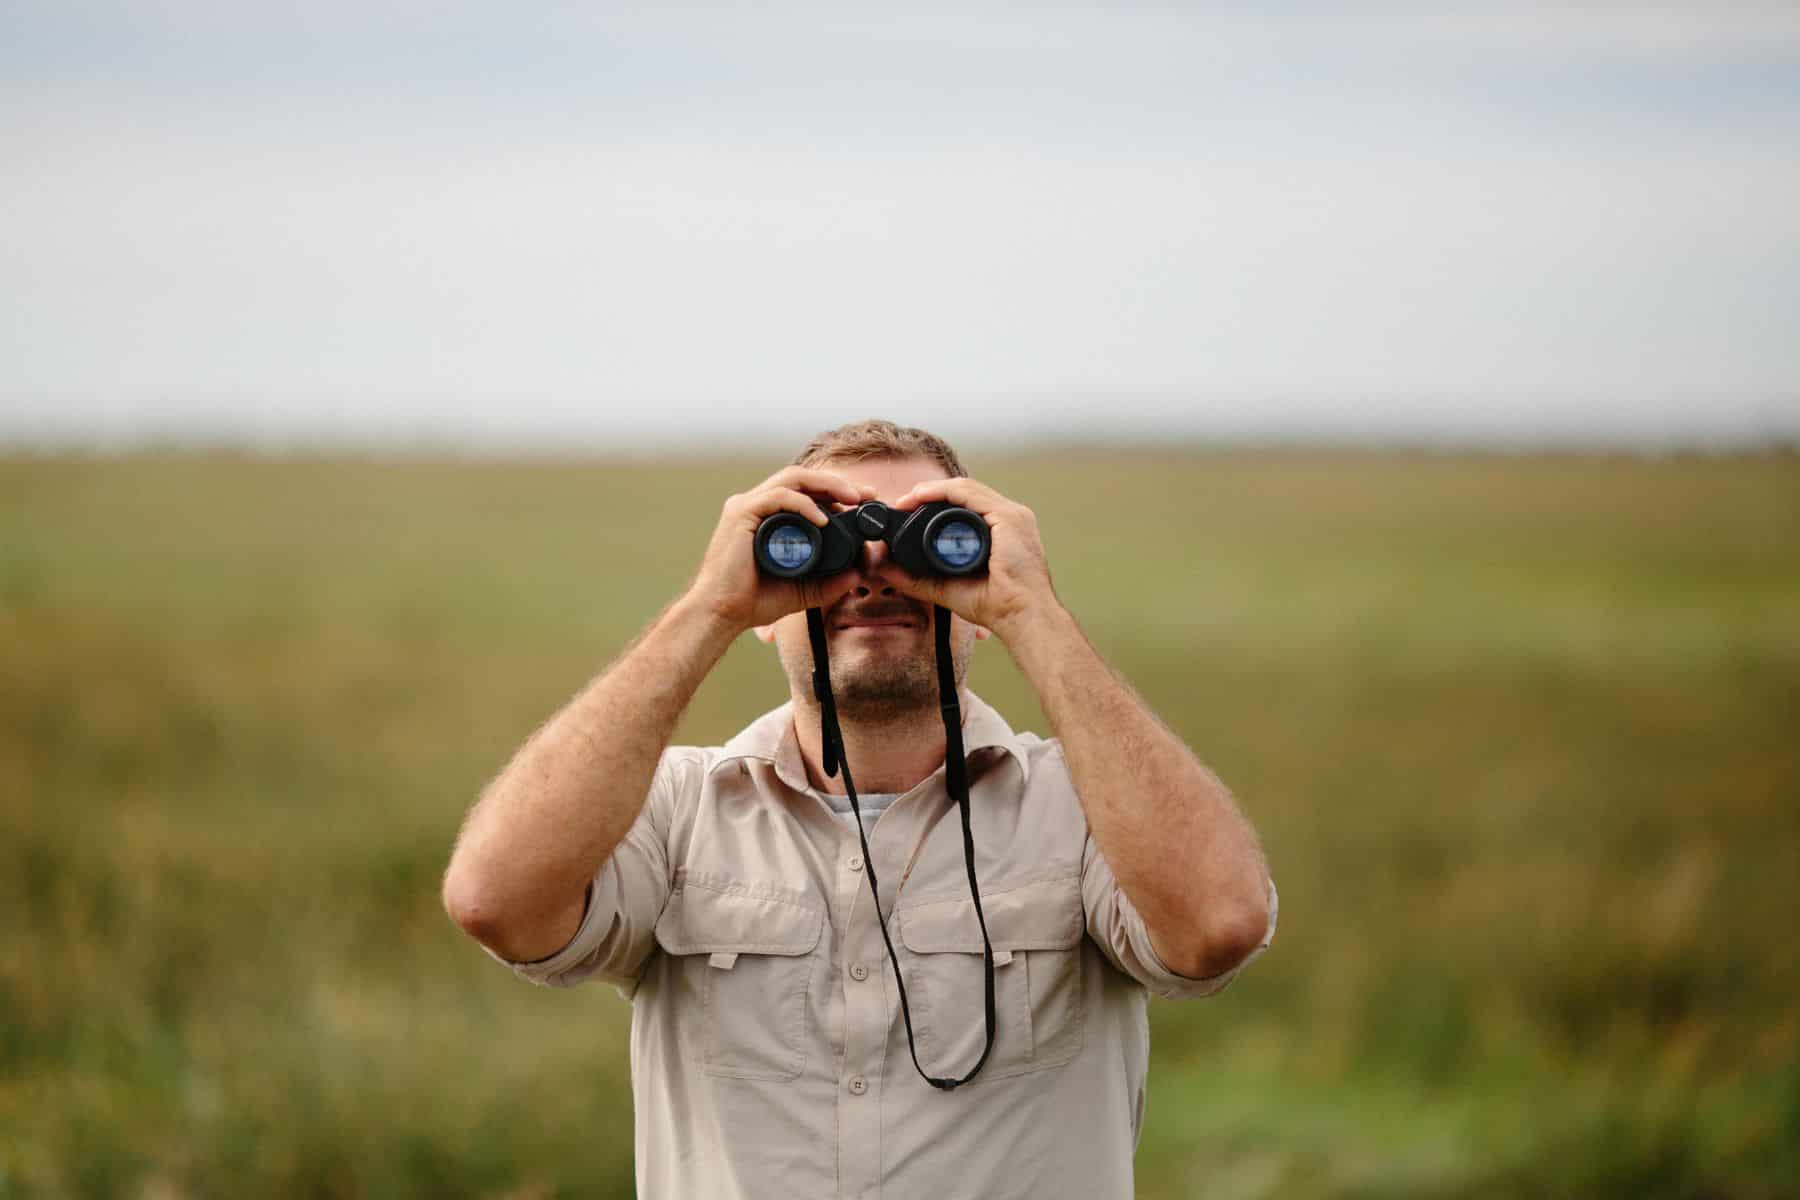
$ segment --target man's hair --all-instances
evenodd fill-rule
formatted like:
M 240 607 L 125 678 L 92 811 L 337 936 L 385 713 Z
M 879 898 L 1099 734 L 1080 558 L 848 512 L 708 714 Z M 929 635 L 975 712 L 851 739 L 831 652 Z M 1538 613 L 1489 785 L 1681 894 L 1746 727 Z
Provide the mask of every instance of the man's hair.
M 956 452 L 944 439 L 922 429 L 902 426 L 883 419 L 867 419 L 825 431 L 812 438 L 793 460 L 793 465 L 814 466 L 826 463 L 921 457 L 931 460 L 953 478 L 967 475 Z

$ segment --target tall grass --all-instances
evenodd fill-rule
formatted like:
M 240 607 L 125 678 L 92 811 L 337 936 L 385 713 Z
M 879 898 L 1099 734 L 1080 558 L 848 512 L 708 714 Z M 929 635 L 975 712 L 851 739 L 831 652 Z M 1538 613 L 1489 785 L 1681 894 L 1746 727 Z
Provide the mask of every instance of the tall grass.
M 1283 926 L 1272 951 L 1219 999 L 1155 1007 L 1150 1112 L 1137 1163 L 1144 1197 L 1785 1196 L 1800 1184 L 1800 463 L 1793 458 L 1675 459 L 1169 454 L 999 460 L 980 472 L 1039 511 L 1061 594 L 1112 659 L 1235 790 L 1260 827 L 1282 891 Z M 464 807 L 520 740 L 605 662 L 685 579 L 723 495 L 761 477 L 765 464 L 524 463 L 148 455 L 0 461 L 0 1196 L 629 1196 L 632 1176 L 626 1005 L 604 987 L 558 993 L 521 986 L 455 932 L 437 908 L 436 883 Z M 737 646 L 691 707 L 681 737 L 714 742 L 780 697 L 781 677 L 760 645 Z M 974 685 L 1021 725 L 1043 726 L 1037 705 L 999 647 L 978 653 Z

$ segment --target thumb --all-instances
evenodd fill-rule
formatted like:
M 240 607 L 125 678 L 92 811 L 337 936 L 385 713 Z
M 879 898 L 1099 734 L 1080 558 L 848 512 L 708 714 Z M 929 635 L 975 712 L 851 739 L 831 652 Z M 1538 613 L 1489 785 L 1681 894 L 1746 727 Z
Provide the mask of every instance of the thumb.
M 899 591 L 916 600 L 929 604 L 947 606 L 944 581 L 938 578 L 915 575 L 896 565 L 889 565 L 885 573 Z
M 805 608 L 829 608 L 853 589 L 853 582 L 847 572 L 825 578 L 809 577 L 794 581 Z

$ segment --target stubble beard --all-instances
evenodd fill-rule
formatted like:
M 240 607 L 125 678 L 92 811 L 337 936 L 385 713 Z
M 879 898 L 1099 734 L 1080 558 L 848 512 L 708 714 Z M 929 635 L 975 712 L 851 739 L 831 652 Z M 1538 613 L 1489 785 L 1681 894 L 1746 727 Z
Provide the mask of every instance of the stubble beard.
M 862 661 L 848 664 L 846 669 L 833 664 L 833 690 L 840 718 L 855 724 L 882 725 L 902 723 L 916 718 L 935 706 L 937 691 L 935 662 L 915 656 L 871 656 Z
M 930 644 L 924 653 L 898 654 L 871 646 L 834 654 L 830 666 L 833 695 L 840 718 L 846 723 L 873 726 L 908 724 L 937 715 L 938 685 L 935 649 Z M 797 696 L 811 697 L 812 663 L 809 651 L 797 648 L 794 656 L 780 655 Z M 959 688 L 965 681 L 974 639 L 954 639 L 951 653 L 953 676 Z

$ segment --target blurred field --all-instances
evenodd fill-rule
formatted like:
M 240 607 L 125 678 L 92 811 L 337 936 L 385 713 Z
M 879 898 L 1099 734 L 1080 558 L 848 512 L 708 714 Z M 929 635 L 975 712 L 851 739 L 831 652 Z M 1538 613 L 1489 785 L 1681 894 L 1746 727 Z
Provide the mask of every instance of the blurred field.
M 1800 458 L 1628 459 L 1271 454 L 1066 457 L 980 462 L 978 473 L 1038 509 L 1062 596 L 1163 715 L 1235 789 L 1261 829 L 1282 893 L 1282 929 L 1270 953 L 1222 997 L 1195 1006 L 1156 1004 L 1148 1128 L 1137 1160 L 1143 1197 L 1780 1197 L 1800 1191 Z M 625 1004 L 606 987 L 553 993 L 519 984 L 454 930 L 438 908 L 437 881 L 464 807 L 527 733 L 603 664 L 685 579 L 723 495 L 761 477 L 769 464 L 625 465 L 150 456 L 0 461 L 0 1196 L 628 1196 L 632 1178 Z M 763 647 L 735 648 L 688 715 L 684 740 L 716 741 L 780 698 L 780 677 Z M 978 653 L 973 683 L 1023 727 L 1042 720 L 1001 648 Z

